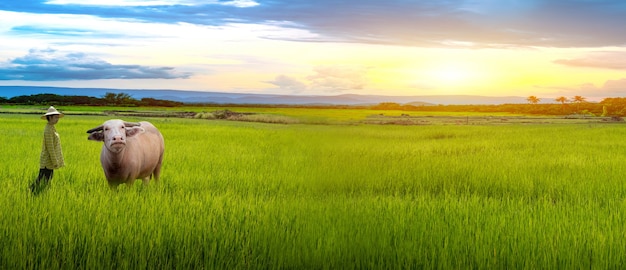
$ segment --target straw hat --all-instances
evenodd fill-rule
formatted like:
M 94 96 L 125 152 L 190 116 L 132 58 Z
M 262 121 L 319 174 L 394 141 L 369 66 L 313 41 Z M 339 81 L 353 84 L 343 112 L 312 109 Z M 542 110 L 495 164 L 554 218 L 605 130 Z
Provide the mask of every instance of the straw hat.
M 59 115 L 59 119 L 60 118 L 64 116 L 64 114 L 59 112 L 52 106 L 51 105 L 48 109 L 46 114 L 42 116 L 41 115 L 41 119 L 47 120 L 46 119 L 46 117 L 52 115 Z

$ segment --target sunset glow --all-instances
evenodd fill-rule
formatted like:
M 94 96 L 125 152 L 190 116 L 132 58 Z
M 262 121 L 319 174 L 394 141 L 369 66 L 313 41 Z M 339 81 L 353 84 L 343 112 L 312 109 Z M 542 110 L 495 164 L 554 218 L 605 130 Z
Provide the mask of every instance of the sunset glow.
M 626 95 L 626 34 L 624 29 L 626 4 L 619 1 L 605 1 L 599 4 L 589 1 L 506 1 L 496 7 L 488 1 L 427 1 L 414 3 L 409 1 L 337 3 L 332 1 L 307 2 L 299 5 L 281 1 L 133 1 L 127 0 L 97 1 L 31 1 L 18 5 L 0 2 L 0 34 L 4 46 L 0 53 L 0 85 L 18 85 L 144 89 L 162 89 L 304 95 L 370 94 L 383 95 L 447 95 L 526 96 L 533 95 L 548 99 L 560 96 L 587 96 L 590 100 Z

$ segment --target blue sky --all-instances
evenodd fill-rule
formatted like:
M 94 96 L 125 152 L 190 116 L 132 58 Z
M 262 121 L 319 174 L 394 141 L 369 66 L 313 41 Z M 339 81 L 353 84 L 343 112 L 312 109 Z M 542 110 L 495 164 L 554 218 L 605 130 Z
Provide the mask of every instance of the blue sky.
M 626 95 L 626 1 L 471 0 L 413 1 L 408 0 L 314 1 L 258 0 L 206 1 L 184 0 L 169 1 L 113 0 L 0 1 L 0 37 L 3 41 L 0 57 L 0 85 L 21 85 L 149 89 L 171 89 L 249 93 L 332 95 L 345 93 L 395 95 L 469 94 L 490 95 L 531 95 L 550 97 L 580 95 L 595 98 Z

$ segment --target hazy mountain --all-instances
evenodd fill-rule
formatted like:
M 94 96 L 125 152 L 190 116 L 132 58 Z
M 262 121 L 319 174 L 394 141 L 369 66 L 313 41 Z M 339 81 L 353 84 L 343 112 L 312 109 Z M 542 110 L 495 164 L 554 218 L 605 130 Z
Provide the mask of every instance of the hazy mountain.
M 403 104 L 409 103 L 414 104 L 435 105 L 440 104 L 445 105 L 456 104 L 460 105 L 473 104 L 480 105 L 514 103 L 527 103 L 525 97 L 508 96 L 502 97 L 467 95 L 439 95 L 417 96 L 400 96 L 368 95 L 348 94 L 327 96 L 321 95 L 286 95 L 252 94 L 171 90 L 112 89 L 102 88 L 74 88 L 52 87 L 22 86 L 0 86 L 0 97 L 10 98 L 16 96 L 48 93 L 62 95 L 74 95 L 100 97 L 104 96 L 107 92 L 116 93 L 127 93 L 137 100 L 146 97 L 190 103 L 248 104 L 314 104 L 347 105 L 377 104 L 383 102 L 393 102 Z

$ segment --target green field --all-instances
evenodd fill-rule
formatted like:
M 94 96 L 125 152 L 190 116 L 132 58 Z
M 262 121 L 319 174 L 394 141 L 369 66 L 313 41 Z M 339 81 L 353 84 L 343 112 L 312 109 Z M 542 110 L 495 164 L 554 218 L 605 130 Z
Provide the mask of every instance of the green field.
M 0 269 L 130 269 L 145 268 L 172 269 L 354 269 L 504 269 L 616 269 L 626 265 L 626 187 L 625 174 L 626 125 L 613 123 L 573 124 L 445 125 L 367 125 L 355 123 L 373 112 L 339 111 L 335 118 L 329 111 L 291 108 L 265 112 L 305 120 L 293 125 L 194 119 L 125 117 L 126 121 L 149 120 L 164 134 L 166 147 L 161 183 L 144 187 L 139 183 L 113 191 L 108 188 L 98 159 L 102 144 L 87 140 L 86 131 L 111 117 L 92 115 L 71 115 L 71 108 L 58 125 L 67 166 L 56 171 L 50 188 L 38 196 L 30 195 L 27 185 L 36 177 L 44 122 L 35 114 L 0 114 L 0 152 L 5 156 L 0 166 Z

